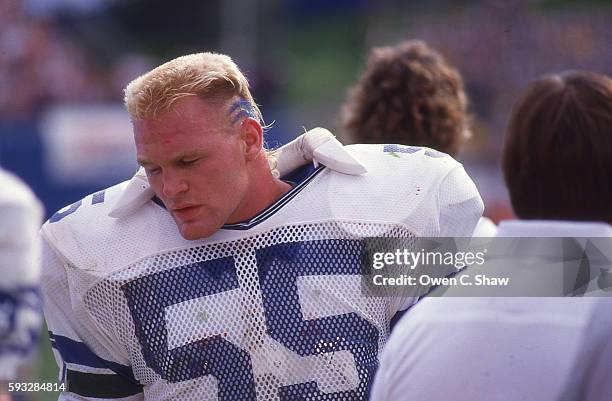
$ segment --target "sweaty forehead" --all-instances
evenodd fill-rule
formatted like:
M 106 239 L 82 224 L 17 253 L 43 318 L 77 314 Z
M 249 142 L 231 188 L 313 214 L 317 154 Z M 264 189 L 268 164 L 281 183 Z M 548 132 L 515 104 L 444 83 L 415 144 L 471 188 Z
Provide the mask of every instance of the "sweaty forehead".
M 211 150 L 218 148 L 220 140 L 216 137 L 207 137 L 206 134 L 202 135 L 183 135 L 179 134 L 173 135 L 152 135 L 146 135 L 136 136 L 136 154 L 138 162 L 142 165 L 149 164 L 158 164 L 180 159 L 186 156 L 196 153 L 200 154 L 207 153 Z
M 174 137 L 182 135 L 203 134 L 223 130 L 230 125 L 230 119 L 228 115 L 228 107 L 224 107 L 214 108 L 194 98 L 190 98 L 186 100 L 181 99 L 173 109 L 160 115 L 152 117 L 133 120 L 134 135 L 138 141 L 138 137 L 151 137 L 157 140 L 169 140 Z

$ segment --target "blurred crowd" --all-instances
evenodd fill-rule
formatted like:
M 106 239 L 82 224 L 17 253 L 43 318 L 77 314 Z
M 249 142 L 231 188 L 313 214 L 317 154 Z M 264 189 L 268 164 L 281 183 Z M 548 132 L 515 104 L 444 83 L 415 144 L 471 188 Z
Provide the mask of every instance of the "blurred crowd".
M 452 63 L 458 67 L 466 83 L 476 121 L 476 142 L 479 128 L 487 134 L 503 131 L 509 110 L 518 93 L 529 81 L 546 72 L 577 68 L 608 74 L 612 73 L 612 48 L 606 45 L 612 41 L 612 11 L 594 7 L 580 9 L 572 8 L 549 10 L 535 9 L 531 2 L 487 2 L 485 6 L 476 5 L 452 8 L 448 7 L 449 12 L 419 15 L 406 10 L 401 32 L 388 32 L 394 29 L 372 18 L 364 49 L 374 45 L 381 45 L 387 38 L 422 39 L 441 52 Z M 120 100 L 123 85 L 136 75 L 147 69 L 157 61 L 142 55 L 119 54 L 113 59 L 97 55 L 65 27 L 57 13 L 36 13 L 34 9 L 24 5 L 37 3 L 8 0 L 0 0 L 0 119 L 26 118 L 35 115 L 49 104 L 93 101 Z M 261 51 L 274 51 L 261 45 Z M 496 149 L 500 141 L 493 141 L 493 145 Z
M 107 66 L 101 58 L 97 58 L 79 42 L 79 38 L 72 35 L 62 25 L 60 18 L 54 17 L 52 13 L 35 13 L 33 8 L 26 7 L 26 2 L 7 0 L 0 0 L 0 119 L 26 119 L 35 116 L 48 105 L 59 103 L 95 102 L 120 99 L 122 88 L 133 76 L 147 69 L 150 65 L 147 57 L 127 54 Z
M 100 99 L 109 95 L 102 76 L 86 57 L 84 53 L 72 39 L 63 35 L 57 24 L 52 19 L 38 19 L 27 15 L 20 2 L 2 0 L 0 4 L 0 47 L 2 51 L 0 58 L 0 115 L 5 118 L 10 117 L 15 118 L 32 116 L 49 102 L 57 102 Z
M 475 120 L 475 141 L 479 139 L 478 130 L 484 131 L 480 137 L 490 136 L 492 150 L 482 153 L 497 157 L 509 113 L 517 97 L 529 82 L 543 74 L 571 69 L 583 69 L 610 75 L 612 71 L 612 49 L 609 45 L 612 41 L 612 10 L 592 7 L 583 9 L 537 10 L 525 2 L 489 2 L 489 7 L 474 7 L 459 9 L 451 13 L 411 19 L 405 37 L 422 39 L 445 55 L 448 60 L 458 67 L 466 83 Z

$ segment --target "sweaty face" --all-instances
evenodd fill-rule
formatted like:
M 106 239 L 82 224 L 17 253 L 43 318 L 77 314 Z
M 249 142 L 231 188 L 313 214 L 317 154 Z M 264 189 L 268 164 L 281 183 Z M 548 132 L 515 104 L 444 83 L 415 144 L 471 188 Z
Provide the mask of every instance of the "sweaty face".
M 192 240 L 210 236 L 226 223 L 231 222 L 246 194 L 248 179 L 239 131 L 231 122 L 227 108 L 202 100 L 194 95 L 178 99 L 170 111 L 149 119 L 134 120 L 133 125 L 138 161 L 145 168 L 150 185 L 169 211 L 177 225 L 182 236 L 186 239 Z

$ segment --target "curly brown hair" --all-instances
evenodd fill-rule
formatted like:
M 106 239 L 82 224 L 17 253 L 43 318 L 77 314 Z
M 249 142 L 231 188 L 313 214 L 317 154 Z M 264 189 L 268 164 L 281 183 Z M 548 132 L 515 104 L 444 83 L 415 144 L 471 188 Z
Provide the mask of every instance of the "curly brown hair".
M 370 53 L 366 68 L 355 87 L 349 90 L 347 99 L 342 109 L 342 124 L 351 141 L 359 143 L 396 143 L 431 147 L 454 156 L 465 139 L 469 136 L 467 108 L 467 97 L 465 93 L 462 79 L 458 71 L 447 63 L 441 55 L 429 47 L 422 41 L 405 41 L 397 45 L 375 48 Z

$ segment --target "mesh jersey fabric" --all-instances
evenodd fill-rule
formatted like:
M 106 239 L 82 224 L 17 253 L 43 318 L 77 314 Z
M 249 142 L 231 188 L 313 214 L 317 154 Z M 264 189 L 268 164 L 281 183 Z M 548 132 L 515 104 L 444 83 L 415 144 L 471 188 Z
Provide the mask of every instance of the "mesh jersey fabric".
M 169 213 L 152 201 L 133 214 L 119 220 L 107 217 L 109 207 L 125 186 L 125 182 L 88 197 L 58 212 L 43 226 L 45 312 L 61 374 L 69 389 L 61 397 L 168 400 L 367 400 L 378 357 L 389 334 L 389 324 L 395 313 L 411 305 L 415 300 L 365 297 L 361 292 L 360 273 L 361 240 L 368 237 L 400 238 L 408 249 L 417 236 L 471 235 L 482 212 L 482 202 L 474 185 L 460 165 L 450 157 L 421 148 L 375 145 L 358 145 L 347 148 L 369 169 L 363 176 L 348 176 L 321 167 L 305 170 L 292 190 L 249 222 L 225 227 L 208 238 L 192 242 L 182 239 Z M 441 225 L 439 220 L 453 210 L 452 226 Z

